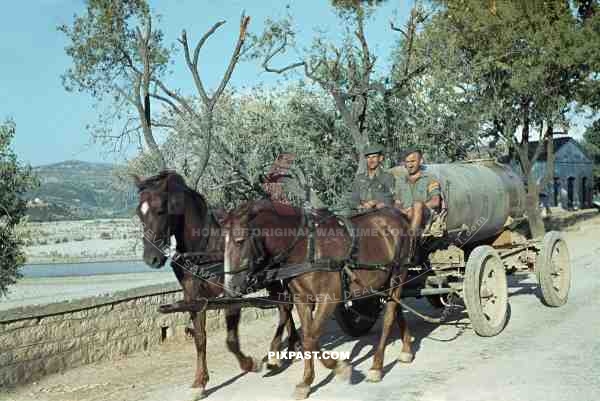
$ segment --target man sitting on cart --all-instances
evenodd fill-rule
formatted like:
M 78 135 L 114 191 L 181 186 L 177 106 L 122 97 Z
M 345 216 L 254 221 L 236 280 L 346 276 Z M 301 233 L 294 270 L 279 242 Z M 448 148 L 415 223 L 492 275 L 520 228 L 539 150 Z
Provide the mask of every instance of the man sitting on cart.
M 357 175 L 352 185 L 351 203 L 353 208 L 362 211 L 375 208 L 381 208 L 385 206 L 391 207 L 393 202 L 393 197 L 394 177 L 383 170 L 382 165 L 384 158 L 384 148 L 380 145 L 373 145 L 367 147 L 364 153 L 366 160 L 367 167 L 366 172 Z
M 441 193 L 440 184 L 437 180 L 422 169 L 423 159 L 421 151 L 415 148 L 411 148 L 404 153 L 404 162 L 408 175 L 397 179 L 394 192 L 394 206 L 399 209 L 408 216 L 411 221 L 411 227 L 414 233 L 418 233 L 427 223 L 431 218 L 435 212 L 438 212 L 441 206 Z

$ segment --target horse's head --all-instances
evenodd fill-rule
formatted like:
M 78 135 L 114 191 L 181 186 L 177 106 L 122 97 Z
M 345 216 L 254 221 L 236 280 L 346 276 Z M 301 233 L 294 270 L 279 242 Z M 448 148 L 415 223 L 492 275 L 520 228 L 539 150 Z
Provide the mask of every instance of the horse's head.
M 139 202 L 136 212 L 142 223 L 144 231 L 143 242 L 144 246 L 143 259 L 151 268 L 158 268 L 163 267 L 167 259 L 166 250 L 170 244 L 170 238 L 175 232 L 175 225 L 177 221 L 177 210 L 181 209 L 181 197 L 177 195 L 177 189 L 181 184 L 185 185 L 181 176 L 173 172 L 164 171 L 157 175 L 143 180 L 134 175 L 134 180 L 139 192 Z
M 260 240 L 257 238 L 251 238 L 250 225 L 249 205 L 244 206 L 229 213 L 224 220 L 223 231 L 225 238 L 224 270 L 225 276 L 225 290 L 233 294 L 239 294 L 246 281 L 248 270 L 252 256 L 251 242 Z
M 237 294 L 247 291 L 252 292 L 252 284 L 247 280 L 251 278 L 249 274 L 262 266 L 269 257 L 261 225 L 261 211 L 265 206 L 270 207 L 268 202 L 259 201 L 247 204 L 229 213 L 224 220 L 223 226 L 225 237 L 225 253 L 224 257 L 225 285 L 225 290 Z

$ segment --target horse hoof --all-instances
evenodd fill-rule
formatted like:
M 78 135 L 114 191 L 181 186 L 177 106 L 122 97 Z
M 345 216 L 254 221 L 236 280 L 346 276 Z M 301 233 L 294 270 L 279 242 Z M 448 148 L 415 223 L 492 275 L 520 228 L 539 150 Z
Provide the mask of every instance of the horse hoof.
M 367 380 L 369 382 L 374 382 L 372 383 L 379 382 L 382 380 L 382 371 L 377 369 L 370 369 L 368 372 L 366 381 Z
M 352 366 L 345 360 L 341 360 L 337 362 L 337 365 L 334 371 L 337 379 L 344 382 L 348 382 L 350 380 L 352 372 Z
M 294 391 L 293 395 L 294 399 L 298 400 L 307 399 L 310 391 L 310 386 L 303 384 L 299 385 L 297 385 Z
M 203 386 L 198 388 L 192 388 L 191 391 L 191 397 L 190 401 L 198 401 L 205 398 L 207 395 Z
M 256 373 L 258 373 L 262 371 L 262 361 L 258 359 L 254 358 L 250 358 L 252 359 L 252 366 L 250 371 Z
M 272 370 L 278 369 L 281 368 L 282 364 L 281 360 L 275 357 L 269 357 L 267 361 L 267 366 L 266 364 L 267 369 Z
M 401 352 L 398 358 L 398 361 L 404 363 L 411 363 L 414 359 L 414 355 L 413 353 L 405 352 Z

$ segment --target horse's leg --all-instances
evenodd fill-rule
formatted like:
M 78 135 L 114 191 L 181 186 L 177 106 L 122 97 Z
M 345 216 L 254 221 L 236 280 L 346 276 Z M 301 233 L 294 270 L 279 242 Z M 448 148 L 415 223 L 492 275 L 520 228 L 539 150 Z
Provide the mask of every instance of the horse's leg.
M 245 356 L 241 351 L 239 343 L 238 328 L 241 315 L 241 307 L 234 306 L 225 309 L 227 332 L 227 337 L 226 342 L 228 350 L 236 356 L 240 367 L 243 371 L 247 372 L 249 371 L 256 372 L 260 371 L 262 364 L 261 362 L 251 357 Z
M 195 389 L 193 396 L 193 400 L 198 400 L 205 397 L 205 389 L 206 385 L 209 380 L 209 375 L 206 360 L 206 311 L 200 312 L 190 312 L 190 314 L 194 328 L 193 333 L 194 340 L 197 353 L 197 366 L 195 375 L 195 379 L 191 387 Z
M 310 305 L 304 304 L 298 304 L 297 309 L 301 320 L 303 331 L 303 351 L 311 353 L 311 357 L 304 360 L 305 365 L 303 381 L 297 385 L 294 393 L 295 399 L 302 399 L 307 398 L 310 391 L 310 387 L 314 379 L 314 357 L 319 357 L 321 353 L 319 344 L 319 340 L 324 324 L 333 313 L 336 307 L 336 303 L 330 302 L 318 303 L 315 308 L 314 318 Z M 319 358 L 324 366 L 334 371 L 337 377 L 343 380 L 349 380 L 351 373 L 351 367 L 348 362 L 344 360 L 327 359 Z
M 324 358 L 319 346 L 318 345 L 318 341 L 324 325 L 327 320 L 334 312 L 337 306 L 336 303 L 329 302 L 327 303 L 322 303 L 318 304 L 314 319 L 313 326 L 318 333 L 317 339 L 318 353 L 321 363 L 327 368 L 334 371 L 337 379 L 343 381 L 349 381 L 352 373 L 352 368 L 347 360 Z
M 401 338 L 403 343 L 401 352 L 398 358 L 399 362 L 408 363 L 412 362 L 414 358 L 414 354 L 412 350 L 412 343 L 414 340 L 409 331 L 407 323 L 404 317 L 403 311 L 400 306 L 397 311 L 397 321 L 400 331 Z
M 300 336 L 295 325 L 292 313 L 293 308 L 292 304 L 285 306 L 287 312 L 288 320 L 286 325 L 288 334 L 288 351 L 298 351 L 296 352 L 302 351 L 302 345 Z
M 377 382 L 381 381 L 384 358 L 384 354 L 387 341 L 393 327 L 396 316 L 396 310 L 399 305 L 395 302 L 390 300 L 386 303 L 383 322 L 382 332 L 377 349 L 374 355 L 372 366 L 368 373 L 367 380 L 371 382 Z M 389 291 L 396 291 L 395 288 Z
M 403 343 L 402 350 L 398 358 L 399 362 L 408 363 L 412 362 L 414 358 L 414 354 L 412 350 L 412 343 L 414 339 L 410 333 L 407 322 L 404 317 L 403 308 L 400 306 L 397 311 L 397 321 L 400 331 L 400 335 Z M 401 292 L 402 288 L 398 287 L 395 294 L 396 299 L 400 299 Z M 400 278 L 402 283 L 406 280 L 407 272 L 404 272 Z
M 303 332 L 303 350 L 306 352 L 311 352 L 317 349 L 313 335 L 312 326 L 313 326 L 312 305 L 305 303 L 299 303 L 296 306 L 300 319 Z M 307 398 L 310 391 L 310 387 L 314 379 L 314 362 L 312 358 L 304 358 L 304 367 L 303 380 L 296 387 L 293 395 L 295 399 L 303 399 Z
M 275 352 L 279 351 L 281 347 L 282 338 L 284 330 L 287 328 L 288 334 L 288 351 L 301 351 L 301 339 L 293 321 L 292 310 L 293 305 L 289 304 L 281 304 L 278 306 L 279 316 L 279 322 L 273 338 L 270 345 L 270 351 Z M 275 369 L 281 367 L 281 361 L 275 357 L 269 356 L 267 363 L 267 369 Z

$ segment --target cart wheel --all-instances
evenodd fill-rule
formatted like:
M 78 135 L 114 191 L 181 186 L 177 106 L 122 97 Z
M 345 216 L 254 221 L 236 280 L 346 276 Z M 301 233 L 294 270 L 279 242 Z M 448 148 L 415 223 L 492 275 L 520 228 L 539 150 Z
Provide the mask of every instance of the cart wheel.
M 471 253 L 467 261 L 463 286 L 463 298 L 474 330 L 479 336 L 490 337 L 499 334 L 503 329 L 506 323 L 508 314 L 508 292 L 506 274 L 502 261 L 492 246 L 477 246 Z
M 569 253 L 567 245 L 561 233 L 556 231 L 552 231 L 547 233 L 544 237 L 541 251 L 536 261 L 536 272 L 541 291 L 543 301 L 547 306 L 558 307 L 564 305 L 567 301 L 569 293 L 571 280 L 571 267 Z
M 352 305 L 348 306 L 344 303 L 340 303 L 335 310 L 335 317 L 343 332 L 352 337 L 359 337 L 368 333 L 376 322 L 383 306 L 379 296 L 368 297 L 352 300 Z

